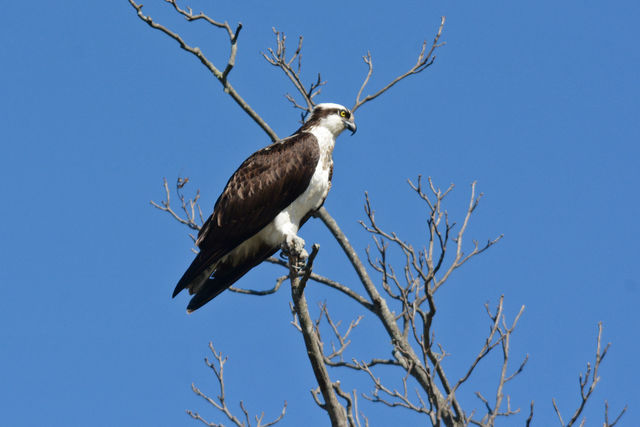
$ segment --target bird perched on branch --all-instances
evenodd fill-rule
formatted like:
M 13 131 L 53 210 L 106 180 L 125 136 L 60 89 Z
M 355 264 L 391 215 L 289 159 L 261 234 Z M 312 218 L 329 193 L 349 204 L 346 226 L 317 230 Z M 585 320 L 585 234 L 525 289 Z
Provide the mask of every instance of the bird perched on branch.
M 173 297 L 186 288 L 190 294 L 195 294 L 188 305 L 187 312 L 192 312 L 211 300 L 238 280 L 251 269 L 282 248 L 285 253 L 294 254 L 299 260 L 307 257 L 304 240 L 297 235 L 299 229 L 317 209 L 322 206 L 330 188 L 333 168 L 332 154 L 337 136 L 346 128 L 355 134 L 356 128 L 353 116 L 348 109 L 338 104 L 324 103 L 316 105 L 306 122 L 290 137 L 280 140 L 256 152 L 246 159 L 230 178 L 215 204 L 213 212 L 201 228 L 195 245 L 201 249 L 176 286 Z

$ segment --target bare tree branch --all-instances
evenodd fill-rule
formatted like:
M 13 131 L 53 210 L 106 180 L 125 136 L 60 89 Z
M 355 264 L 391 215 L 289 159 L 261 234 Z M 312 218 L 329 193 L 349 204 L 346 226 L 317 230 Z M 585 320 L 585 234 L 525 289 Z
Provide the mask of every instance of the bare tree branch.
M 522 371 L 529 357 L 527 356 L 516 372 L 508 377 L 506 376 L 510 352 L 510 338 L 525 308 L 523 305 L 509 328 L 507 324 L 503 313 L 500 322 L 503 328 L 499 328 L 500 340 L 503 352 L 503 362 L 500 376 L 496 393 L 496 398 L 494 407 L 489 416 L 488 425 L 493 426 L 497 416 L 508 416 L 519 412 L 519 409 L 512 411 L 510 407 L 510 401 L 507 395 L 507 408 L 506 412 L 500 412 L 503 399 L 504 399 L 503 390 L 506 383 L 512 379 Z M 502 305 L 502 297 L 499 305 Z M 499 319 L 497 313 L 495 319 Z
M 238 36 L 243 25 L 239 23 L 235 31 L 232 30 L 228 23 L 220 23 L 210 18 L 201 12 L 199 15 L 193 15 L 190 9 L 186 11 L 178 7 L 175 0 L 164 0 L 173 6 L 175 10 L 183 16 L 189 21 L 193 21 L 202 19 L 219 28 L 223 28 L 226 30 L 230 40 L 231 50 L 225 69 L 221 71 L 206 57 L 198 47 L 193 47 L 186 43 L 182 37 L 161 24 L 154 21 L 151 17 L 144 15 L 142 11 L 143 5 L 137 3 L 133 0 L 128 1 L 136 11 L 139 18 L 153 28 L 162 32 L 177 42 L 182 49 L 197 57 L 200 61 L 214 76 L 222 85 L 225 93 L 229 94 L 232 98 L 240 107 L 247 114 L 268 134 L 272 141 L 276 141 L 279 139 L 277 135 L 254 109 L 253 110 L 228 81 L 228 75 L 235 63 Z
M 359 303 L 370 311 L 374 310 L 373 305 L 367 301 L 364 297 L 360 295 L 347 286 L 336 281 L 312 272 L 310 276 L 310 280 L 326 285 L 341 292 Z M 273 257 L 265 259 L 268 262 L 288 268 L 288 264 L 286 261 Z
M 596 345 L 596 351 L 594 364 L 588 363 L 585 372 L 579 375 L 579 385 L 581 401 L 578 407 L 567 424 L 565 424 L 562 417 L 556 401 L 552 399 L 553 406 L 562 427 L 571 427 L 577 422 L 586 404 L 594 391 L 597 384 L 600 380 L 598 373 L 600 365 L 604 359 L 612 343 L 608 343 L 603 350 L 601 345 L 602 327 L 602 322 L 598 322 L 598 331 Z M 608 403 L 605 403 L 605 425 L 608 425 Z M 626 406 L 614 421 L 616 423 L 626 410 Z M 584 417 L 580 425 L 584 424 L 585 420 Z
M 552 401 L 554 409 L 557 415 L 561 425 L 563 427 L 565 426 L 564 422 L 558 407 L 556 402 L 554 397 L 553 399 L 552 397 Z
M 435 60 L 434 50 L 442 46 L 446 43 L 438 43 L 443 30 L 446 18 L 442 15 L 440 25 L 429 51 L 426 53 L 427 43 L 428 42 L 424 41 L 415 65 L 403 74 L 398 76 L 384 87 L 375 93 L 367 96 L 360 101 L 360 97 L 364 89 L 368 83 L 373 71 L 373 64 L 370 52 L 363 56 L 363 60 L 368 67 L 368 71 L 364 81 L 357 94 L 355 103 L 351 110 L 354 112 L 364 104 L 376 98 L 388 90 L 401 80 L 414 74 L 417 74 L 432 65 Z
M 266 290 L 256 290 L 233 287 L 234 286 L 227 288 L 231 291 L 237 293 L 249 295 L 260 296 L 270 295 L 278 291 L 285 280 L 290 276 L 286 275 L 278 278 L 274 287 L 270 289 Z
M 614 420 L 613 422 L 610 422 L 608 413 L 609 411 L 609 406 L 607 401 L 605 399 L 605 419 L 604 426 L 602 427 L 614 427 L 628 409 L 627 405 L 624 406 L 624 407 Z
M 526 421 L 525 427 L 530 427 L 533 418 L 534 410 L 534 402 L 532 399 L 530 406 L 530 412 L 528 417 Z
M 325 363 L 320 339 L 317 334 L 310 316 L 304 292 L 305 285 L 311 274 L 313 263 L 319 249 L 319 245 L 315 244 L 302 271 L 302 277 L 299 276 L 298 266 L 300 262 L 299 255 L 289 248 L 289 264 L 292 298 L 294 310 L 300 323 L 299 329 L 302 334 L 309 359 L 323 399 L 325 403 L 321 403 L 316 393 L 312 391 L 314 398 L 320 407 L 326 411 L 331 421 L 332 426 L 347 427 L 346 409 L 338 402 L 333 383 L 330 379 Z
M 390 407 L 403 407 L 410 410 L 427 415 L 435 426 L 437 419 L 435 413 L 424 405 L 424 402 L 419 395 L 419 392 L 416 390 L 420 404 L 413 403 L 410 399 L 407 385 L 408 373 L 402 378 L 403 389 L 402 393 L 395 389 L 392 390 L 383 385 L 380 379 L 374 375 L 370 368 L 365 364 L 359 364 L 361 369 L 369 375 L 373 382 L 375 387 L 371 396 L 363 394 L 364 398 L 373 402 L 378 402 Z M 382 397 L 379 393 L 383 393 L 386 397 Z
M 203 218 L 201 209 L 199 203 L 200 192 L 197 190 L 196 195 L 187 201 L 181 191 L 182 188 L 189 182 L 189 178 L 184 178 L 178 177 L 176 184 L 176 191 L 181 203 L 181 208 L 185 215 L 184 217 L 174 211 L 171 205 L 170 190 L 166 178 L 163 178 L 163 185 L 165 192 L 165 199 L 158 203 L 150 201 L 151 205 L 160 210 L 168 213 L 176 220 L 194 230 L 199 231 L 203 222 Z M 195 239 L 192 235 L 192 238 L 195 243 Z
M 319 328 L 318 326 L 324 316 L 340 346 L 336 348 L 335 343 L 331 342 L 332 348 L 332 352 L 325 356 L 325 363 L 329 364 L 333 359 L 338 358 L 342 361 L 344 352 L 351 342 L 349 336 L 353 330 L 358 326 L 363 317 L 364 316 L 360 316 L 351 322 L 346 332 L 342 333 L 339 332 L 339 328 L 340 322 L 334 322 L 329 313 L 326 303 L 325 303 L 320 306 L 320 316 L 316 324 L 316 331 L 319 337 L 320 335 Z M 321 341 L 324 346 L 324 340 Z
M 347 405 L 346 409 L 347 411 L 347 419 L 350 427 L 360 427 L 362 426 L 361 422 L 359 418 L 361 414 L 365 421 L 365 425 L 369 426 L 368 425 L 368 421 L 364 415 L 364 414 L 358 412 L 357 393 L 355 389 L 351 394 L 346 392 L 341 389 L 339 380 L 333 384 L 335 389 L 336 393 L 346 401 Z
M 308 90 L 304 87 L 300 77 L 301 67 L 301 53 L 303 40 L 303 36 L 299 36 L 297 48 L 291 58 L 286 59 L 286 35 L 282 32 L 278 31 L 273 27 L 273 32 L 276 38 L 276 50 L 268 48 L 269 55 L 262 52 L 263 58 L 272 65 L 281 69 L 293 84 L 296 89 L 303 99 L 305 104 L 304 106 L 298 104 L 290 94 L 286 94 L 286 98 L 292 103 L 294 107 L 303 111 L 302 118 L 303 121 L 307 114 L 312 110 L 315 104 L 313 98 L 320 93 L 320 89 L 326 82 L 322 81 L 320 74 L 318 73 L 317 80 L 311 84 Z M 297 60 L 296 69 L 291 65 Z
M 240 401 L 240 406 L 245 418 L 246 422 L 242 421 L 232 413 L 227 405 L 226 400 L 224 376 L 224 365 L 227 361 L 227 357 L 223 357 L 221 352 L 217 352 L 211 341 L 208 346 L 214 357 L 214 361 L 210 361 L 205 357 L 205 362 L 215 375 L 219 386 L 220 393 L 215 400 L 204 393 L 193 384 L 191 386 L 194 393 L 201 397 L 216 409 L 221 412 L 234 424 L 238 427 L 250 427 L 251 425 L 248 412 L 244 406 L 244 402 Z M 255 417 L 257 427 L 265 427 L 274 425 L 284 417 L 287 405 L 285 400 L 281 414 L 273 421 L 266 424 L 261 424 L 265 413 Z M 223 425 L 209 422 L 197 413 L 187 410 L 187 414 L 196 419 L 209 426 L 221 426 Z
M 477 197 L 475 197 L 475 192 L 476 182 L 474 181 L 471 185 L 471 195 L 468 209 L 463 222 L 462 226 L 459 231 L 457 237 L 453 240 L 456 244 L 456 253 L 454 261 L 447 270 L 441 279 L 436 282 L 434 286 L 434 291 L 438 289 L 449 277 L 454 270 L 460 267 L 473 257 L 483 252 L 502 239 L 503 235 L 501 235 L 495 239 L 487 241 L 486 245 L 480 248 L 477 241 L 473 241 L 474 245 L 473 251 L 465 255 L 462 249 L 463 240 L 463 236 L 465 232 L 472 214 L 477 207 L 483 195 L 482 193 Z
M 470 376 L 480 361 L 488 355 L 490 351 L 502 342 L 502 337 L 500 336 L 495 342 L 493 339 L 500 326 L 500 320 L 503 314 L 503 302 L 504 298 L 501 296 L 498 306 L 496 310 L 496 315 L 492 319 L 492 326 L 489 334 L 485 341 L 485 342 L 478 355 L 472 363 L 464 376 L 458 380 L 452 389 L 453 394 Z

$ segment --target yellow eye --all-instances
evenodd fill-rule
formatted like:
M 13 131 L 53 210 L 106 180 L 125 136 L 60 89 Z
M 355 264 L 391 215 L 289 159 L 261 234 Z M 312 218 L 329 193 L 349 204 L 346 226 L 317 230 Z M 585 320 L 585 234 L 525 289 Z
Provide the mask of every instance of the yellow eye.
M 340 111 L 340 116 L 343 117 L 347 116 L 346 115 L 346 112 L 343 110 Z

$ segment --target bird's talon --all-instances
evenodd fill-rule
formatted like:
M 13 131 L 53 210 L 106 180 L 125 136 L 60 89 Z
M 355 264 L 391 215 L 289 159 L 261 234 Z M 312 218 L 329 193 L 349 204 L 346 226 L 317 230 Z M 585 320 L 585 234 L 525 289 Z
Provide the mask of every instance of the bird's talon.
M 284 259 L 286 258 L 288 261 L 293 256 L 294 265 L 296 269 L 301 270 L 306 265 L 306 261 L 309 257 L 308 252 L 304 249 L 305 244 L 304 240 L 296 235 L 286 239 L 281 246 L 282 250 L 280 256 Z

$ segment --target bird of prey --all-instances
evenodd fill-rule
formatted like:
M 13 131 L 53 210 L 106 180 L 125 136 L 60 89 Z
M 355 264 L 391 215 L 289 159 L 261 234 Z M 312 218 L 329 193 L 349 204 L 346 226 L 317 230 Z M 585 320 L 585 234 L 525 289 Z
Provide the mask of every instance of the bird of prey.
M 238 280 L 250 270 L 283 247 L 302 258 L 306 256 L 304 240 L 297 235 L 299 229 L 315 211 L 322 206 L 330 188 L 333 169 L 332 154 L 336 139 L 345 128 L 355 133 L 356 127 L 352 113 L 343 106 L 331 103 L 323 103 L 315 106 L 306 122 L 290 137 L 280 140 L 256 152 L 247 158 L 233 174 L 215 204 L 213 212 L 201 228 L 196 241 L 199 252 L 176 286 L 173 297 L 186 288 L 193 297 L 186 308 L 189 313 L 204 305 Z

